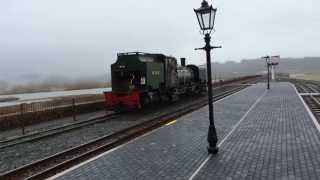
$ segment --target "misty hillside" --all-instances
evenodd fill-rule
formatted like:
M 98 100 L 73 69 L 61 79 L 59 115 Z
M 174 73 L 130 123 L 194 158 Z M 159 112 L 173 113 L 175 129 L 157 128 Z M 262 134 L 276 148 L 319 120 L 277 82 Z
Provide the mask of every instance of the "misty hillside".
M 66 76 L 54 75 L 32 74 L 20 75 L 10 81 L 6 81 L 0 78 L 0 94 L 33 92 L 44 91 L 64 90 L 97 88 L 106 87 L 110 81 L 110 73 L 98 75 L 89 75 L 75 78 L 71 78 Z M 263 74 L 266 70 L 265 60 L 259 59 L 247 59 L 239 62 L 213 63 L 212 67 L 213 69 L 212 74 L 214 79 L 226 79 L 241 76 L 257 74 Z M 308 57 L 304 58 L 283 58 L 276 61 L 280 63 L 276 71 L 281 73 L 298 74 L 315 74 L 320 77 L 320 57 Z
M 90 76 L 86 77 L 72 78 L 65 76 L 57 75 L 53 75 L 47 76 L 38 74 L 38 75 L 33 74 L 31 75 L 26 75 L 23 79 L 23 77 L 16 78 L 13 82 L 12 78 L 11 81 L 5 81 L 0 79 L 0 94 L 15 94 L 20 93 L 43 92 L 52 91 L 65 90 L 91 89 L 94 88 L 102 88 L 106 87 L 110 85 L 110 77 L 106 75 Z
M 261 59 L 246 59 L 248 60 L 243 60 L 239 63 L 235 62 L 217 63 L 213 63 L 212 67 L 213 69 L 213 77 L 215 76 L 218 78 L 227 78 L 246 75 L 259 74 L 264 73 L 266 70 L 265 60 Z M 276 68 L 276 72 L 280 73 L 299 74 L 320 74 L 320 57 L 307 57 L 303 58 L 287 58 L 275 59 L 274 61 L 280 63 Z

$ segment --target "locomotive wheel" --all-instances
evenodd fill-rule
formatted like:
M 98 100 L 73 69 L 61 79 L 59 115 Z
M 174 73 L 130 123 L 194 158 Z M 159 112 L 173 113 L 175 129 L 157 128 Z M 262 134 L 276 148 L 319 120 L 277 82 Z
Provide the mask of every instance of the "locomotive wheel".
M 151 104 L 151 98 L 147 95 L 143 95 L 141 98 L 141 106 L 144 107 L 150 104 Z
M 153 95 L 152 104 L 153 102 L 158 103 L 162 101 L 161 98 L 160 94 L 161 93 L 157 92 Z
M 168 102 L 172 102 L 173 100 L 172 95 L 168 93 L 166 95 L 168 99 Z

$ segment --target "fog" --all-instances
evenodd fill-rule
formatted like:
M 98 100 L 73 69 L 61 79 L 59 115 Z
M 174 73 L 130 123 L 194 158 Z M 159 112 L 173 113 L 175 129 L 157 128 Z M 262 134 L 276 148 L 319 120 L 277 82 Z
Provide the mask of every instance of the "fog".
M 203 42 L 193 10 L 200 6 L 201 0 L 170 1 L 166 0 L 127 0 L 117 1 L 95 0 L 8 0 L 0 2 L 0 80 L 19 83 L 25 81 L 37 81 L 40 77 L 57 76 L 72 78 L 103 76 L 107 74 L 110 64 L 115 61 L 117 52 L 132 51 L 140 51 L 160 53 L 177 57 L 186 57 L 189 63 L 204 64 L 204 52 L 194 50 L 194 48 L 203 46 Z M 293 0 L 254 0 L 230 1 L 217 0 L 212 3 L 218 9 L 216 24 L 216 31 L 213 35 L 213 45 L 223 45 L 223 48 L 213 51 L 214 61 L 223 62 L 232 60 L 237 61 L 246 58 L 254 58 L 269 54 L 279 54 L 286 57 L 294 57 L 315 56 L 319 55 L 318 44 L 320 40 L 320 13 L 318 9 L 320 2 L 316 0 L 307 0 L 303 1 Z

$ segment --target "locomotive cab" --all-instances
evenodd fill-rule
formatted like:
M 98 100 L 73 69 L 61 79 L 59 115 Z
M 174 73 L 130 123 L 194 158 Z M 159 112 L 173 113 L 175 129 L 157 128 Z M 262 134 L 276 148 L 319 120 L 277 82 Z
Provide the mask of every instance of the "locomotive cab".
M 176 66 L 176 60 L 173 58 L 169 58 L 163 55 L 159 54 L 149 54 L 137 52 L 132 53 L 123 53 L 119 54 L 116 62 L 111 65 L 112 87 L 112 92 L 105 92 L 106 101 L 107 105 L 113 107 L 117 105 L 138 108 L 143 104 L 148 104 L 148 101 L 157 101 L 160 97 L 160 91 L 169 89 L 171 87 L 175 87 L 176 79 L 175 80 Z

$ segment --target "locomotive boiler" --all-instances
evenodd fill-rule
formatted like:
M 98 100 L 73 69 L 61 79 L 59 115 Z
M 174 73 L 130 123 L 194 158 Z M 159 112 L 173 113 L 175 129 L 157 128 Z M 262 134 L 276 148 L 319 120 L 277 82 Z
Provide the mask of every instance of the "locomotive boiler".
M 205 68 L 201 68 L 195 65 L 186 65 L 185 62 L 185 58 L 181 58 L 181 66 L 177 68 L 178 78 L 178 86 L 179 94 L 188 94 L 186 95 L 198 94 L 202 92 L 204 90 L 206 81 L 206 70 Z

